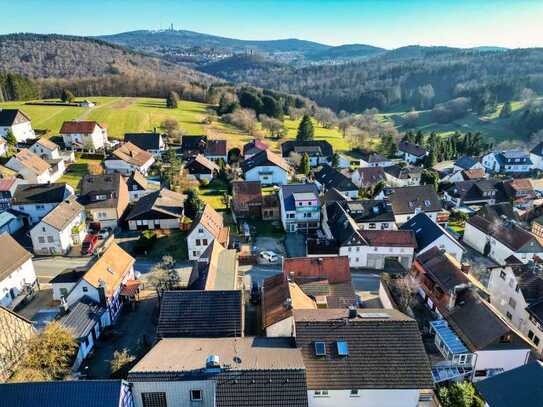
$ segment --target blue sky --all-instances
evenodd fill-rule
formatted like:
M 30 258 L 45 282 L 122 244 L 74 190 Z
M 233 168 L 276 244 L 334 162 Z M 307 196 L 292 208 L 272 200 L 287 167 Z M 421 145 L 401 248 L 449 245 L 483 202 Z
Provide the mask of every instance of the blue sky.
M 242 39 L 300 38 L 335 45 L 347 43 L 363 43 L 390 48 L 413 44 L 430 45 L 444 45 L 466 47 L 485 45 L 512 47 L 543 46 L 543 0 L 285 0 L 70 0 L 17 0 L 0 0 L 3 5 L 0 33 L 19 32 L 56 33 L 82 35 L 100 35 L 133 30 L 166 28 L 171 23 L 177 28 Z

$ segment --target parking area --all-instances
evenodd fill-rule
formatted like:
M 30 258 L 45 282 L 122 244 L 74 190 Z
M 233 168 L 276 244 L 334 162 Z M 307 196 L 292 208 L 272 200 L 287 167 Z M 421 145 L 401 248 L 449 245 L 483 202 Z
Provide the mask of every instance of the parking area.
M 306 257 L 306 238 L 304 234 L 298 233 L 288 233 L 286 236 L 284 241 L 286 252 L 287 257 L 291 258 L 294 257 Z

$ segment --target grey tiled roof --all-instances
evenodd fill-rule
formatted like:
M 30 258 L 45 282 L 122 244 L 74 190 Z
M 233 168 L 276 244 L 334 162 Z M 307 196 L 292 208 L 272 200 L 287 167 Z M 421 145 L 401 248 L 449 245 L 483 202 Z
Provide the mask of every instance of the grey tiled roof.
M 315 179 L 326 189 L 334 188 L 339 191 L 357 191 L 358 187 L 347 177 L 338 171 L 334 168 L 328 165 L 323 165 L 320 171 L 315 174 Z
M 83 296 L 69 311 L 70 312 L 60 319 L 61 324 L 72 331 L 74 337 L 78 339 L 85 338 L 99 321 L 101 316 L 106 310 L 87 296 Z
M 292 184 L 282 185 L 281 188 L 284 204 L 285 210 L 290 211 L 296 210 L 295 203 L 294 194 L 309 193 L 313 193 L 317 199 L 319 194 L 317 188 L 314 183 L 301 183 L 297 184 Z
M 433 187 L 430 185 L 424 185 L 420 186 L 411 186 L 400 188 L 396 188 L 389 198 L 389 202 L 391 203 L 393 210 L 396 215 L 414 213 L 417 208 L 425 212 L 433 212 L 442 210 L 442 204 L 440 199 Z
M 53 183 L 51 184 L 24 184 L 18 185 L 13 198 L 14 200 L 13 205 L 51 203 L 60 202 L 64 200 L 66 192 L 66 183 Z
M 208 337 L 224 337 L 243 336 L 243 319 L 241 290 L 207 291 L 188 291 L 165 291 L 161 301 L 157 332 L 157 336 L 161 338 Z

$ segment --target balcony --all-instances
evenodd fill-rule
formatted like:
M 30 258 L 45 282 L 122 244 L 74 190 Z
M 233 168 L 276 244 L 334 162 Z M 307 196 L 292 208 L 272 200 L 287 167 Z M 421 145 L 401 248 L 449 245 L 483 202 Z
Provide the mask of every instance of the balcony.
M 296 206 L 296 211 L 304 213 L 305 212 L 316 212 L 320 210 L 319 206 L 317 205 L 311 206 Z

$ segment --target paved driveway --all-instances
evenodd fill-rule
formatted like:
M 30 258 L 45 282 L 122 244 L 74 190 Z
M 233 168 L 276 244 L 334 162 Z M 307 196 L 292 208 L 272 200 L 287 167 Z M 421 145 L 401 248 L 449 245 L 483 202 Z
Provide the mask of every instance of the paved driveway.
M 285 239 L 285 245 L 287 257 L 291 258 L 294 257 L 306 257 L 306 238 L 303 234 L 299 233 L 288 233 Z

